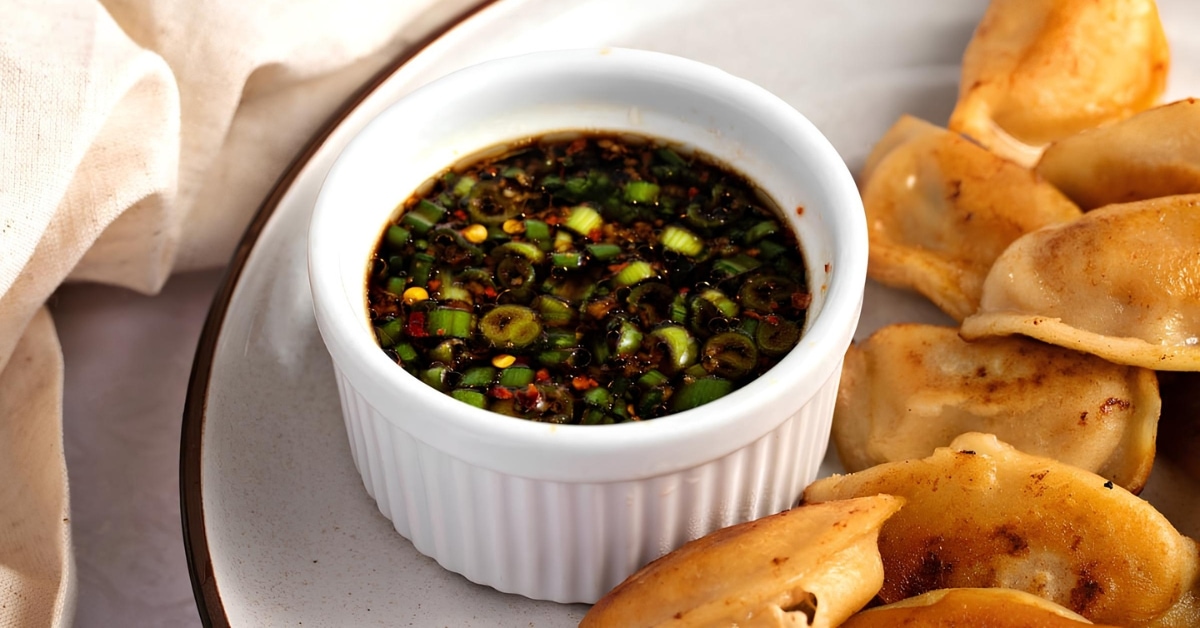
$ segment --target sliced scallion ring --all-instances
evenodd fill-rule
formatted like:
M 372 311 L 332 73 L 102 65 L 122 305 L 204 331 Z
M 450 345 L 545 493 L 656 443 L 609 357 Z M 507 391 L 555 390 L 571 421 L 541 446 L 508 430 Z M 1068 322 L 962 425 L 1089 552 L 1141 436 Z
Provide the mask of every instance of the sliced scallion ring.
M 758 350 L 751 338 L 739 332 L 726 332 L 712 336 L 706 341 L 703 348 L 701 362 L 708 372 L 720 377 L 735 380 L 745 376 L 757 366 Z
M 479 321 L 479 330 L 493 346 L 505 348 L 520 348 L 530 345 L 542 335 L 542 325 L 536 313 L 529 308 L 517 305 L 500 305 L 487 312 Z

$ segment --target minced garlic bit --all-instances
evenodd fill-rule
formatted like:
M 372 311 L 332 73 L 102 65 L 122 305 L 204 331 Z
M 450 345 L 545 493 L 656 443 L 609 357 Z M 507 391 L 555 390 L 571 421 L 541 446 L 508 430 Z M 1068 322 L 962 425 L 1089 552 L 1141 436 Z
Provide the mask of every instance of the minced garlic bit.
M 466 240 L 474 244 L 479 244 L 485 241 L 488 236 L 487 228 L 481 224 L 472 224 L 463 229 L 462 234 Z
M 405 290 L 402 296 L 403 303 L 410 304 L 426 300 L 430 297 L 426 289 L 418 286 L 414 286 Z
M 508 368 L 514 364 L 516 359 L 515 356 L 507 354 L 501 354 L 493 357 L 491 362 L 494 367 L 499 368 Z

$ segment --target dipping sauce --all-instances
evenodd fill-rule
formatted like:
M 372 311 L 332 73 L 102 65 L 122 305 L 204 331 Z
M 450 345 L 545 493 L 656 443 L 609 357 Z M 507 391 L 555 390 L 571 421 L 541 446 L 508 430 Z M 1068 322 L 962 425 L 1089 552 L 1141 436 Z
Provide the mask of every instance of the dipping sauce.
M 506 415 L 551 423 L 603 424 L 650 419 L 696 407 L 743 386 L 776 364 L 798 342 L 811 299 L 804 260 L 795 236 L 756 187 L 740 175 L 698 155 L 688 155 L 653 140 L 623 134 L 540 138 L 516 145 L 502 156 L 482 159 L 448 172 L 405 202 L 398 218 L 385 229 L 369 270 L 367 292 L 370 315 L 379 343 L 388 356 L 423 382 L 463 402 Z

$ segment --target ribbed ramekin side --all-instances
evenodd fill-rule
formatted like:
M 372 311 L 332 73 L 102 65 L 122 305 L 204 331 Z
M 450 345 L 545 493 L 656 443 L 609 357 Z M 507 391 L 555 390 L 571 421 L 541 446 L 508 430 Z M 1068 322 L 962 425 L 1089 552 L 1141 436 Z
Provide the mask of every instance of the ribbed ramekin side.
M 535 480 L 498 473 L 450 456 L 415 439 L 370 405 L 339 372 L 339 387 L 352 452 L 368 492 L 402 535 L 446 568 L 501 591 L 560 602 L 594 602 L 636 569 L 686 542 L 726 526 L 778 512 L 791 506 L 815 475 L 827 442 L 836 378 L 822 387 L 817 396 L 774 430 L 749 445 L 706 464 L 642 480 L 604 483 L 570 483 Z

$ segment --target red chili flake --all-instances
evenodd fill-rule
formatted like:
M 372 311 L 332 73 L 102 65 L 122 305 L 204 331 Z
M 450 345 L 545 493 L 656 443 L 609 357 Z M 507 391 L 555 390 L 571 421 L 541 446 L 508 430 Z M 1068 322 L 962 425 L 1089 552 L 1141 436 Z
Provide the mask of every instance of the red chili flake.
M 484 291 L 484 295 L 490 298 L 496 298 L 497 294 L 496 290 L 490 286 L 485 286 Z
M 413 312 L 410 316 L 406 325 L 406 332 L 410 337 L 417 338 L 427 337 L 429 335 L 426 328 L 426 314 L 423 312 Z
M 831 269 L 831 264 L 827 262 L 824 266 L 824 269 L 827 274 L 829 273 Z
M 629 264 L 629 262 L 622 262 L 624 263 L 613 264 L 606 267 L 610 272 L 617 273 L 626 268 Z
M 544 217 L 543 220 L 545 222 L 549 225 L 557 225 L 561 223 L 561 219 L 558 215 L 552 214 Z
M 543 368 L 538 370 L 535 374 L 536 381 L 541 382 L 546 382 L 550 381 L 551 377 L 548 369 Z
M 588 233 L 587 236 L 590 240 L 595 241 L 602 239 L 604 234 L 602 228 L 597 228 Z
M 688 286 L 682 286 L 678 290 L 680 294 L 688 294 L 690 291 L 690 287 Z
M 577 390 L 586 390 L 598 386 L 598 382 L 590 377 L 584 376 L 577 376 L 572 379 L 572 387 Z
M 456 220 L 461 221 L 466 221 L 468 217 L 467 213 L 460 209 L 455 211 L 451 214 Z
M 791 296 L 791 302 L 793 307 L 797 309 L 806 309 L 810 306 L 812 299 L 812 295 L 808 293 L 793 292 Z
M 578 138 L 569 145 L 565 151 L 565 155 L 572 155 L 585 149 L 588 141 L 584 138 Z
M 752 310 L 744 310 L 742 315 L 752 319 L 758 320 L 762 320 L 762 316 L 756 312 Z
M 501 386 L 494 386 L 489 392 L 489 396 L 501 400 L 513 399 L 513 393 L 508 389 Z
M 540 400 L 541 394 L 534 384 L 530 383 L 524 391 L 518 391 L 513 393 L 517 402 L 526 408 L 533 408 L 537 406 Z
M 798 205 L 795 210 L 796 214 L 801 216 L 804 214 L 805 210 L 804 206 L 800 205 Z
M 770 325 L 778 325 L 780 321 L 779 317 L 775 315 L 771 314 L 764 318 L 765 322 Z
M 438 279 L 431 279 L 427 282 L 427 286 L 429 290 L 437 290 L 440 286 L 442 282 Z
M 687 192 L 688 200 L 691 200 L 700 193 L 697 187 L 692 186 L 688 188 Z

